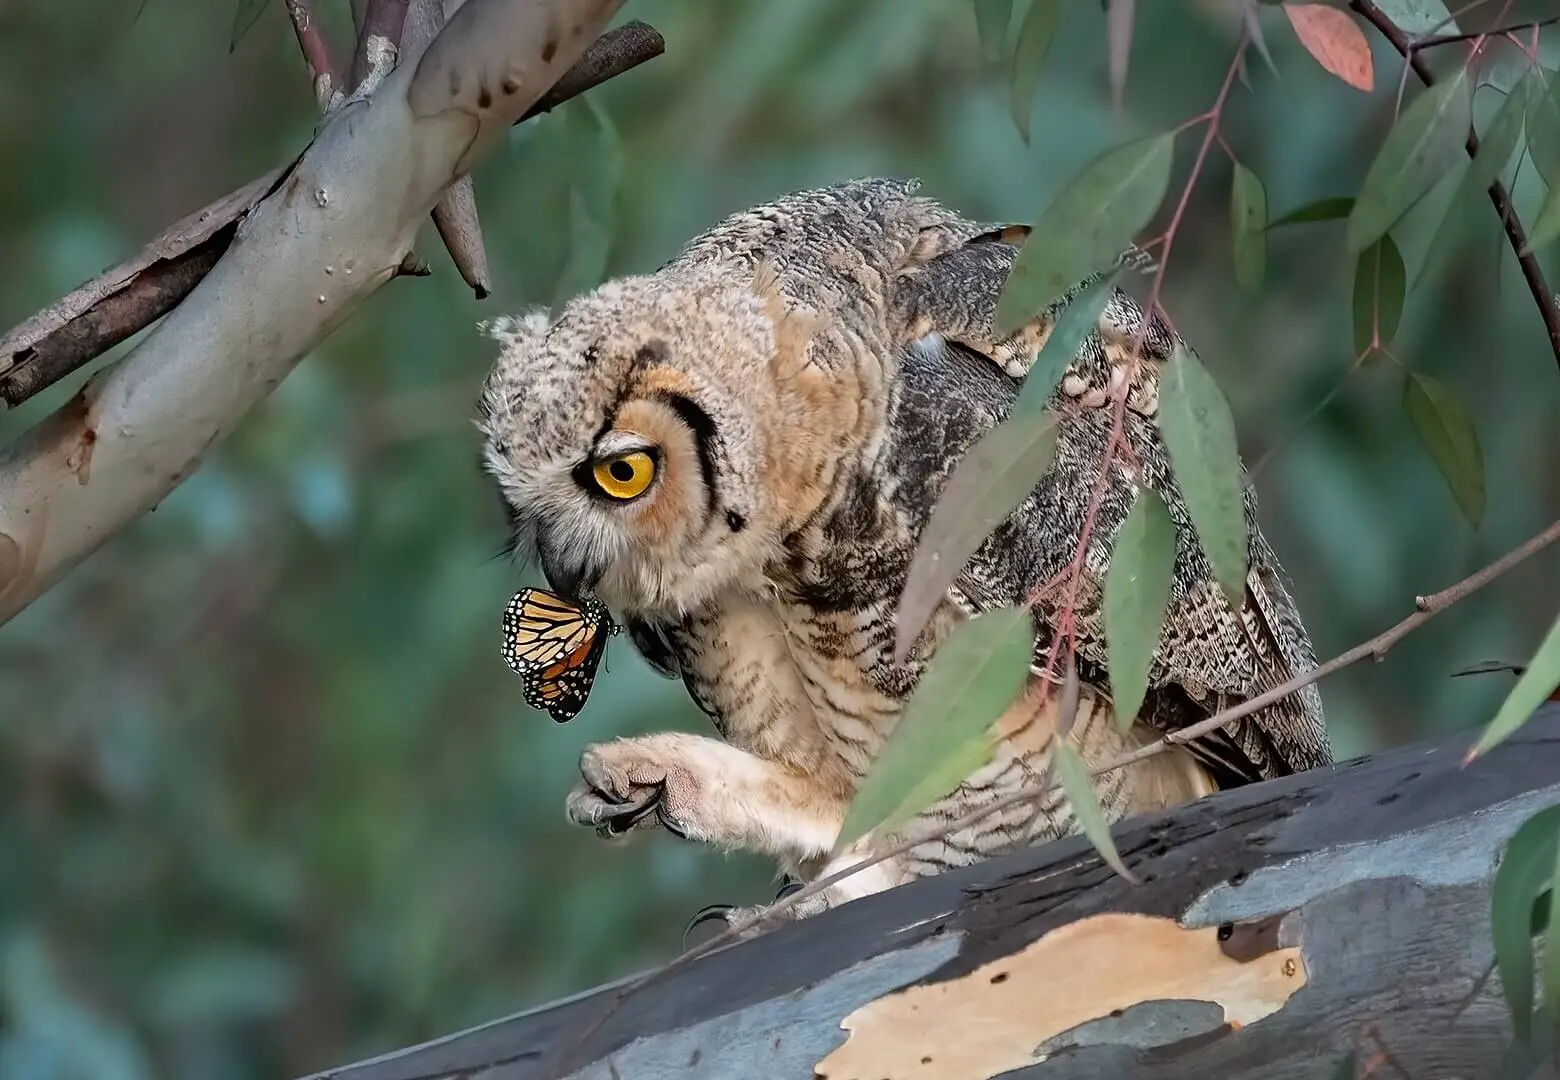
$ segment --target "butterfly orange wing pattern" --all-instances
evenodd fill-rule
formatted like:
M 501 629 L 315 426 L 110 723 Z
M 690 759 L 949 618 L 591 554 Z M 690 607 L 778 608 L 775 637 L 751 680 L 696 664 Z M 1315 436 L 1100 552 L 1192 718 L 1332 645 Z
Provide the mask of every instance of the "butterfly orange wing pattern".
M 620 631 L 601 601 L 588 597 L 581 607 L 543 589 L 527 588 L 517 593 L 506 606 L 503 617 L 503 656 L 508 666 L 521 676 L 525 701 L 534 708 L 546 711 L 559 724 L 575 717 L 588 699 L 609 636 Z

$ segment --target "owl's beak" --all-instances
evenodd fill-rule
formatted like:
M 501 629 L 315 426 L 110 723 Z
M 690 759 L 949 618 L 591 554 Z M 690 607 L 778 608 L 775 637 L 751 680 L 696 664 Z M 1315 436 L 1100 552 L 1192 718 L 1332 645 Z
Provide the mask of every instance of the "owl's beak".
M 571 548 L 559 544 L 556 537 L 544 529 L 538 537 L 538 555 L 541 568 L 552 590 L 560 596 L 572 602 L 579 602 L 585 593 L 597 584 L 604 571 L 601 567 L 591 565 L 588 559 L 588 552 L 579 548 Z

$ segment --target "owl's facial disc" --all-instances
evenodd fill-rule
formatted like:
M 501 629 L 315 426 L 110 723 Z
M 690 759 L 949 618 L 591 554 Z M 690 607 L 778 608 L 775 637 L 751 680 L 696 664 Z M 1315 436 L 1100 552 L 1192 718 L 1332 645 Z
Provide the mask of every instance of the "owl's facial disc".
M 747 515 L 732 507 L 748 504 L 717 422 L 695 396 L 663 387 L 636 388 L 611 409 L 603 430 L 549 487 L 552 512 L 537 515 L 535 538 L 542 569 L 555 590 L 570 597 L 593 592 L 621 611 L 667 610 L 698 599 L 733 567 L 732 542 L 747 528 Z

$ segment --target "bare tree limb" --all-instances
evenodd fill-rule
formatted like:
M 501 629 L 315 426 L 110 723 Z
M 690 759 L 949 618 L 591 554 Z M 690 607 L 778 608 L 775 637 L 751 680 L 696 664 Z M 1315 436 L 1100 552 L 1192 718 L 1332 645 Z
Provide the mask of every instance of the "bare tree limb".
M 1560 364 L 1560 305 L 1546 281 L 1535 254 L 1526 251 L 1527 237 L 1503 184 L 1497 179 L 1489 187 L 1488 192 L 1544 323 L 1557 364 Z M 1428 87 L 1435 84 L 1435 76 L 1419 53 L 1420 48 L 1437 43 L 1435 37 L 1416 42 L 1406 34 L 1371 0 L 1350 0 L 1350 7 L 1373 25 L 1408 62 L 1423 84 Z M 1466 150 L 1470 157 L 1476 156 L 1480 143 L 1471 125 L 1466 140 Z
M 366 98 L 349 98 L 325 123 L 284 179 L 239 222 L 228 248 L 201 282 L 122 360 L 94 377 L 66 404 L 0 453 L 0 624 L 22 610 L 80 561 L 159 502 L 198 466 L 203 455 L 400 267 L 424 218 L 454 180 L 557 82 L 621 6 L 624 0 L 470 0 L 424 53 L 424 64 L 399 66 Z M 506 78 L 514 87 L 473 113 L 461 89 Z M 559 24 L 576 29 L 571 34 L 554 34 Z
M 148 326 L 191 291 L 205 274 L 195 270 L 228 248 L 236 224 L 288 174 L 290 163 L 219 199 L 175 225 L 131 259 L 87 283 L 0 337 L 0 399 L 14 407 Z M 601 36 L 518 122 L 537 116 L 665 52 L 663 39 L 655 29 L 641 22 L 631 21 Z M 122 293 L 130 294 L 114 301 L 117 318 L 102 318 L 102 309 Z M 154 267 L 160 282 L 142 279 Z M 69 326 L 81 319 L 82 329 Z
M 310 1080 L 594 1080 L 688 1077 L 779 1080 L 1001 1077 L 1029 1080 L 1269 1080 L 1352 1076 L 1425 1080 L 1537 1075 L 1501 1069 L 1514 1035 L 1501 980 L 1484 977 L 1493 963 L 1491 912 L 1496 866 L 1511 837 L 1535 812 L 1560 800 L 1553 762 L 1560 742 L 1560 705 L 1546 705 L 1489 757 L 1461 766 L 1465 735 L 1455 734 L 1211 796 L 1114 825 L 1115 844 L 1142 884 L 1131 885 L 1107 868 L 1085 837 L 1073 836 L 900 885 L 711 953 L 660 980 L 654 992 L 621 999 L 634 977 L 314 1075 Z M 1350 1051 L 1359 1051 L 1359 1072 L 1338 1069 Z
M 361 22 L 350 76 L 353 92 L 363 87 L 367 79 L 371 90 L 373 80 L 381 79 L 396 65 L 408 8 L 408 0 L 368 0 Z
M 432 211 L 433 222 L 457 270 L 479 300 L 490 294 L 490 283 L 487 258 L 475 198 L 473 178 L 468 173 L 455 181 Z M 403 32 L 402 51 L 406 57 L 419 57 L 444 26 L 446 18 L 443 0 L 411 0 Z
M 319 110 L 324 113 L 332 106 L 342 88 L 341 70 L 334 61 L 329 44 L 314 13 L 312 0 L 283 0 L 304 58 Z

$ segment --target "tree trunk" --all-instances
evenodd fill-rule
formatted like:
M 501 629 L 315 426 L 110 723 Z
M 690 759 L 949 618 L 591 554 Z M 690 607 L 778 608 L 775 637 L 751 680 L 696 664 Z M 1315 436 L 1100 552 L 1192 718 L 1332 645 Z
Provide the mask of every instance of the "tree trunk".
M 888 891 L 696 959 L 630 994 L 620 983 L 427 1044 L 319 1075 L 334 1080 L 483 1080 L 709 1078 L 713 1080 L 940 1080 L 1218 1077 L 1222 1080 L 1293 1080 L 1357 1075 L 1345 1065 L 1357 1053 L 1360 1073 L 1428 1080 L 1497 1077 L 1513 1034 L 1498 977 L 1491 976 L 1491 886 L 1501 847 L 1525 819 L 1560 800 L 1560 705 L 1547 704 L 1512 739 L 1466 767 L 1460 763 L 1473 737 L 1461 734 L 1210 797 L 1171 813 L 1135 819 L 1114 830 L 1119 850 L 1142 884 L 1133 887 L 1109 871 L 1084 838 L 1072 838 Z

